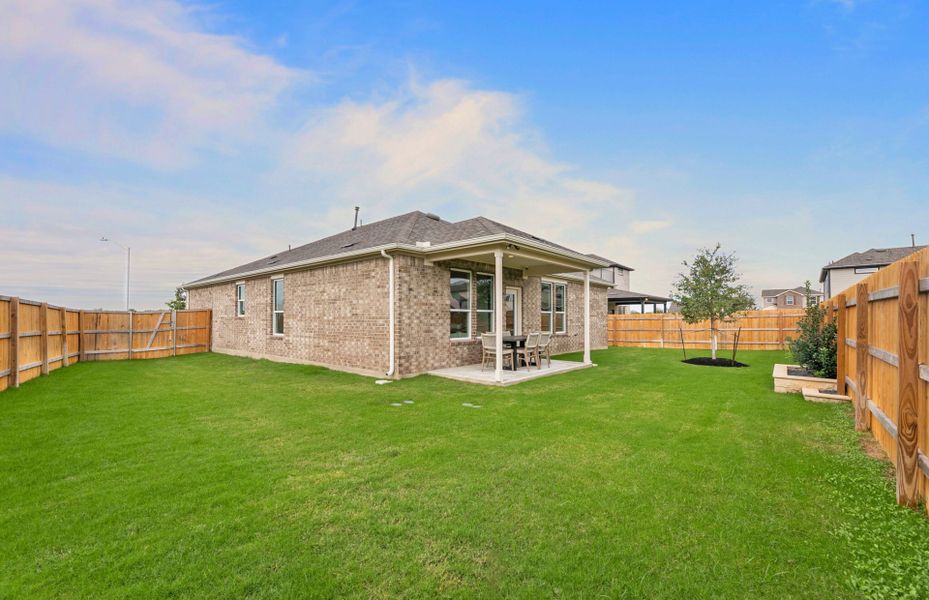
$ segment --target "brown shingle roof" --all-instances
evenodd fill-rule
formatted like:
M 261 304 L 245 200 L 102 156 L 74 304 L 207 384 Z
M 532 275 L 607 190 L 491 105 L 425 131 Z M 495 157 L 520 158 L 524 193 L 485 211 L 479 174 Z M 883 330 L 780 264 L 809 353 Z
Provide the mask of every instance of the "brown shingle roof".
M 191 282 L 190 286 L 210 280 L 228 278 L 257 271 L 272 269 L 319 258 L 331 257 L 393 244 L 415 245 L 419 242 L 428 242 L 433 245 L 486 237 L 496 234 L 508 234 L 528 239 L 556 250 L 586 256 L 578 252 L 536 236 L 483 217 L 478 217 L 454 223 L 443 220 L 434 214 L 414 211 L 402 215 L 367 224 L 288 250 L 283 251 Z
M 822 268 L 820 276 L 820 282 L 824 281 L 828 270 L 843 268 L 882 267 L 897 261 L 928 246 L 922 246 L 911 246 L 888 248 L 872 248 L 863 252 L 857 252 L 830 263 Z

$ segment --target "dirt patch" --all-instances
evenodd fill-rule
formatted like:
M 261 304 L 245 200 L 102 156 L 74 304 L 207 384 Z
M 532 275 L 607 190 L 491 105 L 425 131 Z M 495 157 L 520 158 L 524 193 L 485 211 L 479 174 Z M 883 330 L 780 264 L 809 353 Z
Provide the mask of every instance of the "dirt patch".
M 866 455 L 876 460 L 885 461 L 889 461 L 889 457 L 877 441 L 876 439 L 869 435 L 863 435 L 860 439 L 861 446 Z
M 740 362 L 725 358 L 720 358 L 714 359 L 707 357 L 699 357 L 690 359 L 683 360 L 684 363 L 702 366 L 729 367 L 747 367 L 748 365 Z

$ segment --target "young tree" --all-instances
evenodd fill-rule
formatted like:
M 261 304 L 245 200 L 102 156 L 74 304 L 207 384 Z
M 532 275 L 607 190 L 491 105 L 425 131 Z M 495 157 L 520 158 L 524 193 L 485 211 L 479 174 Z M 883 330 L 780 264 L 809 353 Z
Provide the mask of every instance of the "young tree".
M 740 276 L 735 269 L 736 259 L 734 254 L 720 253 L 721 247 L 718 243 L 713 250 L 700 249 L 691 263 L 684 261 L 683 265 L 690 270 L 685 273 L 680 273 L 674 285 L 673 300 L 679 305 L 683 320 L 690 324 L 705 320 L 710 320 L 712 357 L 715 361 L 718 345 L 718 324 L 729 320 L 734 313 L 754 308 L 755 303 L 746 286 L 739 282 Z
M 813 296 L 811 283 L 807 281 L 805 285 L 806 289 L 807 305 L 804 316 L 798 323 L 799 335 L 797 339 L 787 338 L 790 350 L 795 360 L 803 367 L 818 377 L 831 378 L 836 377 L 837 365 L 837 325 L 833 320 L 827 319 L 830 309 L 819 303 L 817 298 Z
M 182 310 L 186 308 L 187 298 L 187 294 L 185 290 L 181 287 L 177 287 L 175 291 L 175 297 L 170 301 L 166 302 L 166 304 L 170 309 L 175 310 Z

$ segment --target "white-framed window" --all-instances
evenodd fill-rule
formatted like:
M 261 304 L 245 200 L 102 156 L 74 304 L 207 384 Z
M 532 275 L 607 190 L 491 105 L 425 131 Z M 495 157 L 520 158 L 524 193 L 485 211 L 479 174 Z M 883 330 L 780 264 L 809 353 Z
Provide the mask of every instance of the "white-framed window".
M 791 305 L 791 306 L 795 304 L 795 300 L 794 296 L 790 295 L 785 296 L 785 301 L 786 305 Z
M 450 339 L 470 339 L 471 335 L 471 272 L 452 269 L 450 273 Z
M 245 316 L 246 304 L 246 299 L 245 282 L 236 283 L 236 315 L 240 317 Z
M 280 277 L 272 279 L 272 335 L 284 335 L 284 278 Z
M 557 282 L 542 281 L 541 286 L 541 330 L 546 332 L 557 333 L 566 333 L 566 301 L 567 291 L 566 284 Z
M 477 334 L 494 331 L 495 324 L 494 307 L 495 288 L 493 275 L 484 273 L 477 273 L 475 277 L 476 293 L 476 318 Z

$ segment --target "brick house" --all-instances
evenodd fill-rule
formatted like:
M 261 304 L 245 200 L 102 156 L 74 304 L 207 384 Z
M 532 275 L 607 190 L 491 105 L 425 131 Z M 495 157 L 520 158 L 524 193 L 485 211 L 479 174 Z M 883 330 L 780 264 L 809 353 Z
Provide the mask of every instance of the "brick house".
M 609 267 L 603 259 L 586 255 L 482 217 L 453 223 L 418 211 L 365 225 L 186 284 L 190 308 L 212 308 L 213 351 L 297 363 L 314 364 L 371 375 L 403 378 L 436 369 L 480 363 L 481 357 L 480 332 L 521 332 L 552 331 L 552 353 L 583 351 L 589 364 L 589 349 L 607 347 L 607 282 L 591 275 L 591 270 Z

